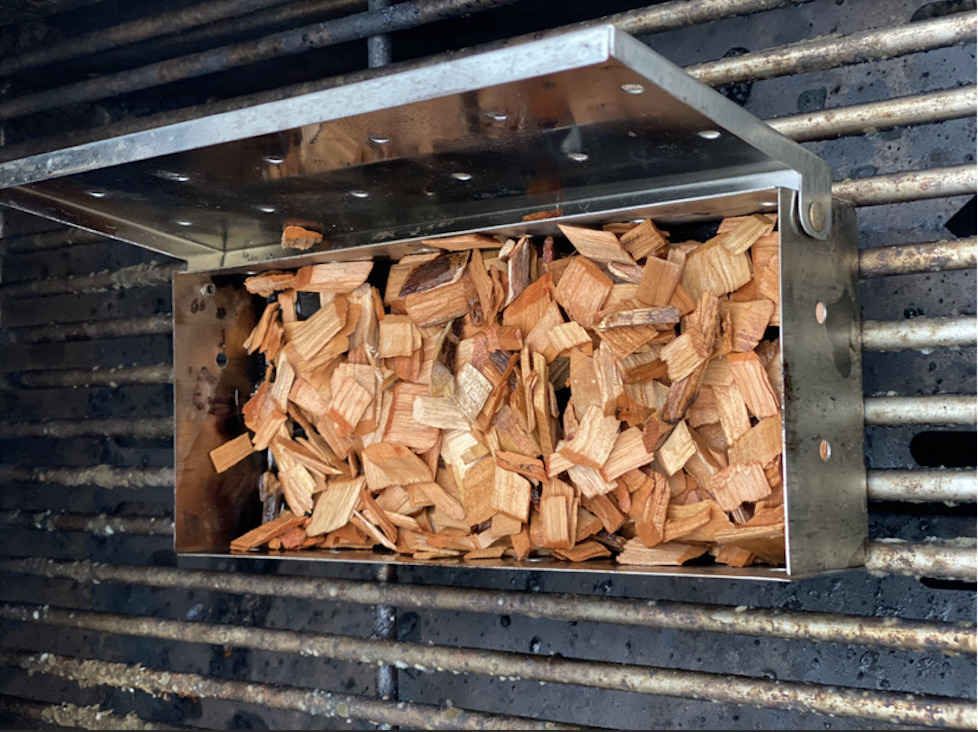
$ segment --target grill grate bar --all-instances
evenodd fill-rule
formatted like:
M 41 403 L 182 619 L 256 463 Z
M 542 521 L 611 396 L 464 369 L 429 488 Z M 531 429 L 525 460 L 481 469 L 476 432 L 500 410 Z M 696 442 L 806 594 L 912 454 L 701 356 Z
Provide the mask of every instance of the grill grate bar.
M 906 470 L 869 470 L 866 475 L 869 500 L 888 501 L 969 503 L 976 503 L 976 482 L 977 478 L 975 470 L 936 470 L 928 471 Z
M 411 29 L 425 24 L 514 3 L 520 0 L 408 0 L 382 12 L 362 12 L 297 28 L 292 28 L 264 37 L 174 58 L 7 100 L 0 110 L 0 120 L 7 120 L 73 104 L 82 103 L 155 87 L 164 79 L 168 82 L 190 79 L 276 58 L 286 54 L 293 54 L 334 46 L 381 33 Z
M 913 171 L 841 181 L 832 184 L 833 196 L 851 201 L 857 206 L 872 206 L 974 194 L 978 185 L 978 172 L 975 165 L 962 165 L 918 171 Z
M 960 13 L 940 18 L 896 27 L 872 30 L 802 42 L 733 57 L 687 66 L 685 70 L 703 83 L 717 85 L 746 81 L 755 81 L 836 68 L 843 66 L 886 59 L 970 42 L 976 39 L 976 26 L 974 13 Z
M 175 480 L 175 472 L 173 468 L 112 468 L 106 465 L 77 468 L 27 468 L 4 465 L 0 465 L 0 480 L 7 482 L 47 483 L 69 486 L 96 486 L 104 489 L 154 487 L 172 487 Z
M 121 46 L 146 40 L 166 34 L 178 32 L 283 4 L 287 0 L 213 0 L 183 10 L 167 12 L 117 25 L 50 45 L 45 45 L 7 58 L 0 62 L 0 76 L 9 76 L 19 72 L 105 51 Z
M 66 388 L 144 384 L 173 384 L 173 368 L 171 364 L 157 364 L 159 365 L 106 368 L 56 370 L 20 372 L 15 378 L 21 388 Z
M 347 637 L 341 635 L 302 633 L 277 629 L 211 624 L 63 609 L 17 603 L 0 604 L 0 619 L 168 640 L 258 649 L 376 665 L 391 664 L 433 671 L 483 675 L 671 697 L 706 700 L 804 712 L 810 712 L 932 727 L 974 728 L 978 723 L 974 701 L 793 682 L 778 682 L 746 677 L 589 660 L 585 661 L 508 652 Z
M 151 694 L 177 694 L 197 698 L 215 698 L 251 704 L 260 699 L 263 705 L 278 709 L 297 711 L 320 717 L 345 719 L 350 717 L 378 724 L 397 725 L 420 729 L 454 729 L 467 730 L 504 729 L 563 730 L 588 728 L 523 717 L 490 714 L 452 707 L 444 708 L 425 704 L 399 703 L 317 690 L 231 680 L 186 673 L 154 670 L 139 666 L 45 654 L 43 659 L 22 652 L 0 651 L 0 665 L 53 676 L 75 682 L 82 686 L 103 685 L 139 689 Z
M 33 422 L 0 423 L 0 438 L 42 437 L 63 438 L 95 436 L 108 437 L 124 437 L 150 439 L 172 439 L 174 427 L 173 418 L 147 418 L 94 420 L 82 418 L 76 421 L 68 420 Z
M 972 85 L 953 89 L 869 103 L 829 109 L 814 112 L 766 120 L 768 124 L 781 133 L 798 142 L 814 141 L 834 137 L 867 134 L 883 129 L 932 123 L 974 116 L 978 107 L 976 100 L 976 87 Z
M 50 531 L 88 532 L 98 536 L 111 536 L 117 534 L 128 534 L 150 536 L 173 536 L 173 518 L 162 517 L 96 515 L 69 513 L 54 513 L 50 511 L 37 513 L 18 510 L 0 511 L 0 526 L 15 526 Z
M 978 416 L 978 410 L 974 396 L 946 395 L 930 396 L 874 397 L 864 397 L 864 419 L 867 425 L 878 425 L 895 426 L 908 424 L 941 425 L 974 425 Z
M 334 579 L 276 576 L 259 576 L 215 571 L 133 566 L 87 562 L 61 562 L 37 558 L 0 562 L 0 570 L 37 576 L 101 583 L 110 582 L 168 588 L 308 599 L 321 599 L 367 605 L 390 605 L 405 609 L 431 609 L 503 615 L 522 615 L 571 622 L 595 622 L 629 626 L 744 635 L 802 641 L 829 642 L 917 651 L 937 650 L 948 653 L 976 653 L 975 628 L 945 623 L 812 612 L 785 612 L 758 608 L 739 610 L 733 607 L 679 602 L 659 602 L 566 594 L 542 594 L 403 584 L 390 584 Z
M 50 725 L 69 728 L 97 730 L 165 730 L 182 729 L 143 720 L 133 712 L 122 716 L 96 705 L 81 706 L 65 702 L 50 704 L 18 699 L 7 696 L 0 696 L 0 707 L 6 715 L 17 715 Z
M 4 330 L 9 343 L 59 342 L 86 339 L 107 339 L 134 336 L 171 334 L 173 325 L 172 315 L 160 314 L 146 317 L 126 318 L 88 322 L 62 323 L 37 327 L 28 327 Z
M 44 279 L 6 285 L 0 291 L 0 295 L 11 297 L 45 296 L 69 293 L 76 293 L 171 284 L 173 273 L 185 269 L 185 264 L 181 261 L 168 261 L 163 263 L 152 262 L 114 270 L 109 270 L 86 275 Z
M 920 318 L 904 321 L 863 321 L 862 326 L 862 347 L 864 351 L 895 351 L 905 349 L 928 349 L 938 347 L 964 346 L 975 345 L 978 340 L 978 320 L 974 317 L 961 317 L 957 318 Z
M 106 235 L 81 229 L 69 228 L 62 228 L 51 231 L 7 237 L 0 240 L 0 254 L 12 254 L 31 253 L 39 250 L 60 248 L 82 244 L 88 244 L 106 241 Z
M 946 240 L 916 244 L 889 246 L 861 250 L 859 259 L 860 275 L 864 277 L 956 270 L 974 268 L 978 262 L 978 247 L 975 236 L 958 240 Z
M 941 542 L 918 542 L 914 543 L 893 539 L 886 539 L 867 543 L 866 569 L 870 571 L 959 580 L 974 583 L 976 578 L 976 547 L 974 539 L 964 538 Z

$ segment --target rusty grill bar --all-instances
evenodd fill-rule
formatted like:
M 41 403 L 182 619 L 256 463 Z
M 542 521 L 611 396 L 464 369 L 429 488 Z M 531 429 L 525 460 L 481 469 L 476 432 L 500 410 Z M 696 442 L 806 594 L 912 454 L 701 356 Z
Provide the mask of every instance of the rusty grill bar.
M 0 570 L 17 575 L 69 579 L 83 587 L 114 583 L 249 596 L 282 597 L 434 611 L 448 611 L 651 628 L 898 649 L 902 651 L 975 654 L 975 625 L 850 614 L 774 610 L 683 602 L 650 602 L 576 594 L 512 592 L 384 581 L 282 576 L 34 558 L 4 561 Z M 0 612 L 9 621 L 89 629 L 101 632 L 343 658 L 366 664 L 416 666 L 465 674 L 501 676 L 686 699 L 701 699 L 921 726 L 976 727 L 974 700 L 787 682 L 662 668 L 588 660 L 550 658 L 510 652 L 400 642 L 388 623 L 386 639 L 372 640 L 328 634 L 168 620 L 7 603 Z M 104 661 L 2 650 L 0 665 L 78 682 L 243 702 L 260 698 L 265 707 L 302 711 L 322 718 L 355 718 L 385 725 L 467 728 L 571 728 L 543 720 L 274 685 L 148 669 Z M 975 41 L 975 14 L 967 12 L 897 27 L 851 33 L 688 66 L 686 70 L 712 85 L 775 79 L 867 62 L 878 62 Z M 975 112 L 974 85 L 772 119 L 773 126 L 799 142 L 971 118 Z M 970 164 L 874 175 L 835 183 L 833 193 L 866 208 L 975 194 L 976 168 Z M 975 544 L 969 537 L 948 541 L 873 540 L 868 544 L 866 568 L 871 573 L 975 582 Z M 171 518 L 103 513 L 4 511 L 0 512 L 0 526 L 26 533 L 76 532 L 108 542 L 167 536 L 173 531 Z M 958 272 L 975 268 L 975 237 L 873 247 L 860 252 L 862 278 Z M 863 322 L 864 351 L 891 352 L 974 347 L 974 315 L 896 321 L 881 319 Z M 873 502 L 975 503 L 974 470 L 869 470 L 866 491 Z M 909 424 L 970 426 L 975 424 L 975 398 L 969 394 L 869 397 L 864 405 L 869 429 L 900 429 Z M 172 468 L 38 467 L 3 464 L 0 477 L 5 484 L 134 489 L 173 484 Z M 3 284 L 4 301 L 152 287 L 167 279 L 176 266 L 168 263 Z M 3 329 L 7 344 L 52 344 L 169 334 L 173 322 L 167 313 L 143 317 L 73 321 Z M 662 32 L 751 13 L 765 13 L 790 5 L 784 1 L 711 0 L 691 3 L 674 2 L 614 15 L 619 27 L 634 33 Z M 0 424 L 0 437 L 162 439 L 171 434 L 171 417 L 26 421 L 23 417 Z M 140 388 L 169 383 L 168 365 L 138 365 L 117 369 L 49 369 L 11 373 L 16 389 L 74 388 L 83 390 L 125 384 Z M 70 704 L 61 712 L 41 703 L 4 699 L 2 708 L 56 723 L 118 726 L 146 724 L 137 718 Z M 4 239 L 5 257 L 90 245 L 102 238 L 84 232 L 62 231 Z M 60 102 L 51 91 L 4 103 L 0 118 L 11 119 Z M 103 95 L 112 88 L 88 83 L 76 87 Z M 39 61 L 13 56 L 14 66 Z

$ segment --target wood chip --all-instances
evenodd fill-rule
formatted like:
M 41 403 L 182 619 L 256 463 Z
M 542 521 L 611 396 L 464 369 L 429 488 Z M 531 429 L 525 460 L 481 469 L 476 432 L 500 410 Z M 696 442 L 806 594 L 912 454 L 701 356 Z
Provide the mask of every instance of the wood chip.
M 355 378 L 347 377 L 335 390 L 326 416 L 334 422 L 336 434 L 341 437 L 348 437 L 353 434 L 356 428 L 367 409 L 373 403 L 373 394 L 359 384 Z
M 335 530 L 349 523 L 356 507 L 361 490 L 366 481 L 362 476 L 355 478 L 338 478 L 328 481 L 326 490 L 318 495 L 311 520 L 305 532 L 310 536 L 319 536 Z
M 434 477 L 426 464 L 414 453 L 403 445 L 377 443 L 363 449 L 363 468 L 368 486 L 373 493 L 393 485 L 405 486 L 410 484 L 432 482 Z
M 590 498 L 612 492 L 616 489 L 616 483 L 612 481 L 606 481 L 598 470 L 590 467 L 578 465 L 572 465 L 566 472 L 572 483 L 584 496 Z
M 571 259 L 554 291 L 554 296 L 570 317 L 585 327 L 591 327 L 596 314 L 600 311 L 613 286 L 611 279 L 606 276 L 595 263 L 583 256 L 578 256 Z
M 263 297 L 267 297 L 275 292 L 288 289 L 294 286 L 295 277 L 294 273 L 286 273 L 274 271 L 248 277 L 244 282 L 244 286 L 248 292 L 259 295 Z
M 404 445 L 420 453 L 432 449 L 437 443 L 441 434 L 438 428 L 422 423 L 415 419 L 415 405 L 419 399 L 431 399 L 426 396 L 428 390 L 425 385 L 401 382 L 393 386 L 390 409 L 383 434 L 383 441 Z
M 412 414 L 414 421 L 421 425 L 443 430 L 469 429 L 471 422 L 461 410 L 454 400 L 448 398 L 432 397 L 421 395 L 414 398 L 412 409 Z
M 583 327 L 575 321 L 569 321 L 550 329 L 547 336 L 556 354 L 564 354 L 575 348 L 588 355 L 591 354 L 593 345 L 591 337 Z
M 657 453 L 657 460 L 667 474 L 672 475 L 679 471 L 696 452 L 696 448 L 691 437 L 685 421 L 679 421 Z
M 633 503 L 635 510 L 635 526 L 637 537 L 642 544 L 647 547 L 652 547 L 662 543 L 665 539 L 665 526 L 667 521 L 670 498 L 670 491 L 668 482 L 665 476 L 659 473 L 652 473 L 651 477 L 645 480 L 642 487 L 635 492 Z
M 697 248 L 688 256 L 682 278 L 682 284 L 691 297 L 697 300 L 704 291 L 719 295 L 732 292 L 748 282 L 751 278 L 751 265 L 747 254 L 732 254 L 723 246 L 722 237 L 716 237 Z
M 766 373 L 760 363 L 758 356 L 754 352 L 748 353 L 734 353 L 728 354 L 727 359 L 730 364 L 734 381 L 743 396 L 744 402 L 752 415 L 759 418 L 772 417 L 780 414 L 780 405 L 772 389 Z
M 754 462 L 747 464 L 731 464 L 711 477 L 710 488 L 718 503 L 723 510 L 729 512 L 737 509 L 745 502 L 755 502 L 768 496 L 771 492 L 762 464 L 758 462 Z
M 572 500 L 564 496 L 552 496 L 541 499 L 540 507 L 542 519 L 544 536 L 543 545 L 548 547 L 562 549 L 570 549 L 573 545 L 573 539 L 570 532 L 570 513 Z
M 619 242 L 618 237 L 610 232 L 558 224 L 558 227 L 564 235 L 579 252 L 590 260 L 603 263 L 614 262 L 629 264 L 634 264 L 633 258 Z
M 610 482 L 631 470 L 646 466 L 652 462 L 653 454 L 645 449 L 642 430 L 635 427 L 631 427 L 619 433 L 612 449 L 606 461 L 600 470 L 602 476 L 606 481 Z
M 617 556 L 616 561 L 621 564 L 645 566 L 680 566 L 690 560 L 701 556 L 707 552 L 708 547 L 675 542 L 663 543 L 653 547 L 646 547 L 636 538 L 628 541 L 625 545 L 625 549 Z
M 298 526 L 305 520 L 303 516 L 296 516 L 286 509 L 278 517 L 245 533 L 231 542 L 230 548 L 232 552 L 245 552 L 258 547 Z
M 405 315 L 390 314 L 386 316 L 379 324 L 378 357 L 387 358 L 402 356 L 410 356 L 423 347 L 422 334 L 412 319 Z
M 248 457 L 255 451 L 249 433 L 244 433 L 209 452 L 211 460 L 217 473 L 222 473 Z
M 373 267 L 373 261 L 364 261 L 360 262 L 340 262 L 319 264 L 300 268 L 295 276 L 294 286 L 297 291 L 329 293 L 351 293 L 365 283 Z
M 673 382 L 678 381 L 691 374 L 704 364 L 710 353 L 710 347 L 701 331 L 691 328 L 664 346 L 661 351 L 661 358 L 666 364 L 669 377 Z
M 762 215 L 756 214 L 742 218 L 730 232 L 724 232 L 722 242 L 724 247 L 732 254 L 741 254 L 747 251 L 759 238 L 773 232 L 774 222 Z
M 493 510 L 524 522 L 528 520 L 531 491 L 530 482 L 518 474 L 498 467 L 494 472 L 494 479 L 490 504 Z
M 288 225 L 283 228 L 280 244 L 282 248 L 287 249 L 307 250 L 319 243 L 323 241 L 323 235 L 318 232 L 294 225 Z
M 666 329 L 677 324 L 680 316 L 678 308 L 667 306 L 627 310 L 623 310 L 604 316 L 599 323 L 594 325 L 595 331 L 605 331 L 615 328 L 645 326 L 651 326 L 659 330 Z
M 291 336 L 291 342 L 296 351 L 303 359 L 310 360 L 336 336 L 346 324 L 347 299 L 340 297 L 336 297 L 328 304 L 322 307 L 306 320 L 296 324 Z
M 742 353 L 753 351 L 763 337 L 773 315 L 775 307 L 773 302 L 769 300 L 753 300 L 755 301 L 735 302 L 727 301 L 720 303 L 719 311 L 722 318 L 730 317 L 734 351 Z
M 641 281 L 635 295 L 636 299 L 641 302 L 653 307 L 668 307 L 683 274 L 683 269 L 682 265 L 653 257 L 649 257 L 646 263 Z
M 592 406 L 587 409 L 581 419 L 573 440 L 559 442 L 555 451 L 573 464 L 598 469 L 604 466 L 616 442 L 620 422 L 613 417 L 606 417 L 600 407 Z
M 405 311 L 420 328 L 441 324 L 469 313 L 479 300 L 472 278 L 463 274 L 457 282 L 437 287 L 430 290 L 409 295 L 403 298 Z
M 451 517 L 456 519 L 463 520 L 466 516 L 465 510 L 461 502 L 449 493 L 440 485 L 436 482 L 424 482 L 418 484 L 419 488 L 423 491 L 438 509 L 444 512 Z
M 730 463 L 748 464 L 755 461 L 765 465 L 782 452 L 782 427 L 781 420 L 777 417 L 771 417 L 761 420 L 740 437 L 729 449 L 729 459 Z
M 456 377 L 456 387 L 453 398 L 460 412 L 471 422 L 475 420 L 486 403 L 493 389 L 493 384 L 486 377 L 470 364 L 465 364 L 459 371 Z
M 620 236 L 620 241 L 622 245 L 635 261 L 652 255 L 668 244 L 666 236 L 651 221 L 647 219 L 641 223 Z

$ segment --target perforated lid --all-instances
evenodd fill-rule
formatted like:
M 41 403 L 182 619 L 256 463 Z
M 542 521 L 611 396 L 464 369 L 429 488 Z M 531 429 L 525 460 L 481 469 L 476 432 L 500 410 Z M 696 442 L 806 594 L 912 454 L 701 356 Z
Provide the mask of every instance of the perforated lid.
M 762 209 L 776 187 L 795 189 L 800 223 L 809 235 L 822 239 L 830 232 L 830 170 L 822 161 L 628 35 L 608 25 L 420 64 L 365 73 L 341 85 L 231 109 L 205 108 L 190 120 L 159 120 L 148 127 L 30 156 L 8 147 L 0 167 L 0 202 L 190 260 L 191 269 L 229 267 L 288 256 L 278 243 L 284 224 L 299 224 L 324 233 L 323 250 L 379 244 L 418 237 L 517 225 L 527 214 L 549 210 L 567 218 L 639 206 L 659 208 L 668 220 L 687 220 L 718 214 L 706 201 L 735 195 L 739 208 Z

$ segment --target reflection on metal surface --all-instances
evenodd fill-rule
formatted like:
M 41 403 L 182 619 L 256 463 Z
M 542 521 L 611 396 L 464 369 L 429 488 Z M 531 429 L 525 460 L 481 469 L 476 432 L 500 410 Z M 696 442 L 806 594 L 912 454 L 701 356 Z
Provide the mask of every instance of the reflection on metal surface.
M 0 164 L 0 199 L 15 207 L 99 231 L 189 260 L 194 270 L 228 266 L 224 253 L 241 251 L 243 259 L 264 259 L 277 248 L 283 223 L 293 223 L 320 230 L 326 239 L 317 251 L 519 223 L 527 211 L 560 208 L 567 216 L 628 204 L 629 196 L 654 193 L 658 201 L 743 191 L 743 179 L 767 177 L 767 184 L 800 190 L 800 221 L 807 232 L 822 239 L 831 224 L 814 228 L 808 214 L 813 201 L 828 209 L 830 175 L 826 164 L 613 26 L 601 26 L 394 73 L 373 74 L 356 83 Z M 96 189 L 109 194 L 96 200 L 87 193 Z M 379 134 L 390 141 L 382 145 L 370 141 Z M 568 151 L 587 156 L 587 162 L 567 156 Z M 349 195 L 351 190 L 370 194 L 365 198 Z

